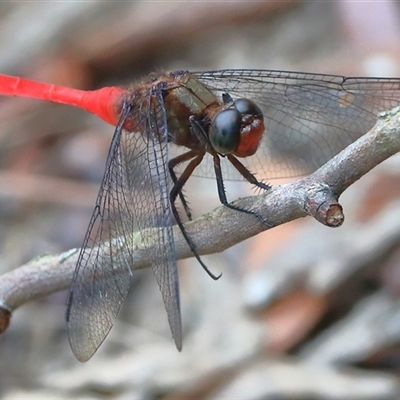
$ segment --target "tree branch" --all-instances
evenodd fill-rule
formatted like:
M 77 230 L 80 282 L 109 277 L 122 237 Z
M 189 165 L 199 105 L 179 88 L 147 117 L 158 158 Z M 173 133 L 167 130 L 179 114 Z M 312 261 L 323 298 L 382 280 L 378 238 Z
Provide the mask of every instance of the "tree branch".
M 290 184 L 274 187 L 269 191 L 260 195 L 243 198 L 233 202 L 239 207 L 253 210 L 273 227 L 309 215 L 325 225 L 332 227 L 340 226 L 344 220 L 342 208 L 337 200 L 343 191 L 381 162 L 400 151 L 400 112 L 398 107 L 388 112 L 381 113 L 376 125 L 365 135 L 344 150 L 311 175 Z M 0 334 L 7 328 L 12 311 L 26 302 L 67 288 L 70 284 L 79 253 L 78 248 L 58 255 L 38 257 L 25 265 L 5 274 L 0 277 Z M 222 206 L 198 219 L 186 224 L 187 230 L 194 242 L 200 255 L 210 254 L 220 252 L 242 241 L 270 228 L 257 219 Z M 138 244 L 133 252 L 134 258 L 134 269 L 149 268 L 148 252 L 141 247 L 141 234 L 137 232 L 132 235 L 132 242 Z M 174 226 L 174 236 L 177 260 L 193 256 L 178 227 Z

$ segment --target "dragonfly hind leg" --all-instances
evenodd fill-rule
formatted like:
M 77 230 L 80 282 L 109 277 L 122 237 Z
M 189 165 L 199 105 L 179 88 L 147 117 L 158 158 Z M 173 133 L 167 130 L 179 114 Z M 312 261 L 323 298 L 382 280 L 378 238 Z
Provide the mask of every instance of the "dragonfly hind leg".
M 182 163 L 191 160 L 198 154 L 194 151 L 190 151 L 180 155 L 170 160 L 168 164 L 169 173 L 173 182 L 174 186 L 177 184 L 178 180 L 177 176 L 174 170 L 176 166 Z M 181 189 L 178 193 L 180 200 L 185 211 L 185 213 L 189 221 L 193 220 L 192 219 L 192 214 L 190 208 L 183 192 L 183 184 Z
M 170 161 L 169 166 L 172 179 L 174 181 L 174 185 L 170 193 L 170 203 L 172 212 L 184 238 L 188 244 L 191 251 L 197 260 L 210 277 L 215 280 L 218 280 L 222 274 L 217 276 L 213 274 L 203 262 L 198 253 L 195 244 L 187 232 L 176 207 L 175 202 L 177 197 L 179 196 L 181 200 L 184 199 L 182 192 L 182 188 L 195 169 L 201 162 L 204 156 L 204 152 L 189 151 L 189 152 L 175 158 Z M 177 179 L 176 175 L 172 168 L 181 162 L 191 160 L 183 172 L 181 176 Z M 185 210 L 187 215 L 186 208 Z M 185 204 L 186 200 L 184 200 Z

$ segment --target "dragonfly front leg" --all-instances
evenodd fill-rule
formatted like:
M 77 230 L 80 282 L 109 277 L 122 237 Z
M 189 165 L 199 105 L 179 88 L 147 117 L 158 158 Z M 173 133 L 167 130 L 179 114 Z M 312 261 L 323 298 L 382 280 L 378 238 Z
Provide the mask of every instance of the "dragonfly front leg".
M 265 225 L 269 227 L 273 227 L 263 218 L 257 213 L 251 210 L 247 210 L 241 207 L 235 206 L 228 202 L 225 191 L 222 174 L 219 155 L 217 153 L 213 154 L 214 164 L 214 168 L 216 176 L 219 198 L 222 204 L 231 209 L 237 211 L 251 215 L 255 216 L 258 219 Z M 249 175 L 253 177 L 256 182 L 258 182 L 257 186 L 266 189 L 270 189 L 270 186 L 256 180 L 256 178 L 248 171 Z
M 228 159 L 238 172 L 250 183 L 264 190 L 270 190 L 271 186 L 264 182 L 260 181 L 258 181 L 254 175 L 234 156 L 229 154 L 227 157 Z

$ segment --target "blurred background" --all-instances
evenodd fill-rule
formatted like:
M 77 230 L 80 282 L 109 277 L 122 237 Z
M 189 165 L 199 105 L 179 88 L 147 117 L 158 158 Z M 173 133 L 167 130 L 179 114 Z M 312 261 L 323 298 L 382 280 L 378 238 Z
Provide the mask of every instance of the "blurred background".
M 351 187 L 341 199 L 346 215 L 345 225 L 336 230 L 329 229 L 308 218 L 286 224 L 238 245 L 221 254 L 203 257 L 213 273 L 224 273 L 221 279 L 214 283 L 193 259 L 179 262 L 184 336 L 183 352 L 178 354 L 171 338 L 161 298 L 151 271 L 138 271 L 131 293 L 111 334 L 93 358 L 86 364 L 77 363 L 70 351 L 64 325 L 65 291 L 25 305 L 14 313 L 9 329 L 0 337 L 0 396 L 5 399 L 23 398 L 208 399 L 232 398 L 261 399 L 393 399 L 400 397 L 400 298 L 400 159 L 394 156 Z M 364 76 L 400 76 L 400 5 L 396 2 L 308 2 L 296 1 L 274 2 L 153 2 L 54 1 L 50 2 L 0 2 L 0 72 L 77 88 L 92 89 L 114 84 L 127 85 L 155 70 L 241 68 L 277 69 Z M 92 116 L 74 108 L 25 99 L 0 97 L 0 273 L 15 269 L 39 255 L 62 252 L 81 245 L 100 185 L 113 128 Z M 187 191 L 196 217 L 219 205 L 214 181 L 191 179 Z M 230 200 L 246 194 L 239 185 L 228 185 Z

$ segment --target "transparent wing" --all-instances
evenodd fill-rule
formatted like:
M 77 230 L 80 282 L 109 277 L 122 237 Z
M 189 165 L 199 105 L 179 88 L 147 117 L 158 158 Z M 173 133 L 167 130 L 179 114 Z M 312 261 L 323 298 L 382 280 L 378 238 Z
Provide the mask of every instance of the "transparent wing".
M 160 116 L 153 111 L 158 107 L 151 107 L 151 102 L 146 102 L 147 106 L 132 110 L 130 105 L 125 105 L 121 119 L 114 134 L 107 161 L 106 170 L 86 236 L 80 254 L 68 297 L 66 317 L 69 340 L 74 354 L 80 362 L 88 360 L 102 343 L 112 327 L 114 320 L 127 296 L 131 281 L 132 269 L 134 265 L 133 250 L 143 248 L 149 256 L 152 267 L 162 292 L 170 323 L 177 345 L 181 343 L 179 296 L 179 290 L 172 229 L 171 214 L 169 206 L 169 183 L 166 173 L 166 164 L 168 156 L 163 130 L 153 123 Z M 121 128 L 129 115 L 136 124 L 133 134 L 126 132 Z M 135 239 L 136 231 L 140 231 L 140 240 Z
M 400 104 L 400 79 L 378 78 L 347 78 L 342 76 L 263 70 L 220 70 L 194 73 L 195 77 L 220 97 L 223 92 L 228 92 L 233 98 L 246 97 L 256 102 L 263 110 L 266 128 L 259 149 L 255 155 L 241 160 L 260 179 L 288 178 L 309 173 L 323 164 L 348 145 L 367 132 L 374 126 L 379 111 L 387 110 Z M 202 164 L 196 175 L 212 176 L 212 162 Z M 229 179 L 241 179 L 232 168 L 224 168 L 224 176 Z
M 148 143 L 146 155 L 146 163 L 149 167 L 144 182 L 150 185 L 149 191 L 152 195 L 139 203 L 143 204 L 154 200 L 154 204 L 150 206 L 152 212 L 146 212 L 148 221 L 140 229 L 144 229 L 148 226 L 157 226 L 155 241 L 156 241 L 155 251 L 150 252 L 152 270 L 158 283 L 163 299 L 166 310 L 171 331 L 177 348 L 181 351 L 182 345 L 182 334 L 178 276 L 172 228 L 172 213 L 170 203 L 171 180 L 168 169 L 168 132 L 166 112 L 161 90 L 149 90 L 146 103 L 150 105 L 142 114 L 143 125 L 148 135 Z M 144 185 L 141 180 L 138 185 Z

